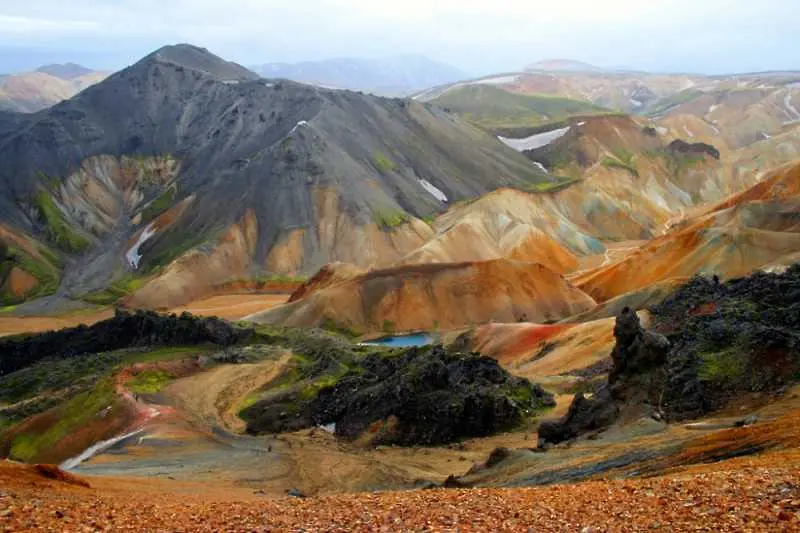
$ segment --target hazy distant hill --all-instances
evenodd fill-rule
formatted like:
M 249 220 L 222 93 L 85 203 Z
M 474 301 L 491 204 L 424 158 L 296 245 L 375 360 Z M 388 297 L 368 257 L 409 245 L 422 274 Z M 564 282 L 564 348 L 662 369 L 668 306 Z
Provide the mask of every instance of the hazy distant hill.
M 34 71 L 15 74 L 0 75 L 0 110 L 23 112 L 34 112 L 51 106 L 63 100 L 68 99 L 87 87 L 105 78 L 107 73 L 92 70 L 74 63 L 45 65 Z
M 332 87 L 366 91 L 386 95 L 401 95 L 465 78 L 466 74 L 454 67 L 417 55 L 402 55 L 375 59 L 351 58 L 343 58 L 295 63 L 270 63 L 252 67 L 253 70 L 266 77 L 286 79 Z
M 66 63 L 64 64 L 53 64 L 45 65 L 36 69 L 36 72 L 40 72 L 68 80 L 74 79 L 94 72 L 93 70 L 75 63 Z

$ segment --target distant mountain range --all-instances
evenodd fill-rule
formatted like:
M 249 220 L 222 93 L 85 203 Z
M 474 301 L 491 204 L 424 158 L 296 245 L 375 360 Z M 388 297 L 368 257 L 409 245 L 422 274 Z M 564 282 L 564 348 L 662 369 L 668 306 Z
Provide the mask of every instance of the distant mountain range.
M 381 95 L 404 95 L 430 87 L 456 81 L 468 77 L 465 73 L 454 67 L 417 55 L 402 55 L 375 59 L 353 58 L 343 58 L 293 63 L 274 63 L 252 66 L 252 70 L 267 78 L 282 78 L 334 88 L 340 88 L 365 91 Z

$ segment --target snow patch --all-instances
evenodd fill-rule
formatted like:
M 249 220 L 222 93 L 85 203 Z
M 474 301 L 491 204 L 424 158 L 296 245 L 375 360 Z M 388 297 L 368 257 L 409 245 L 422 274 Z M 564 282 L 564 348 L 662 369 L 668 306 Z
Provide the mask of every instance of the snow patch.
M 142 256 L 139 252 L 139 247 L 156 233 L 154 226 L 154 223 L 150 223 L 142 232 L 139 236 L 136 242 L 125 254 L 126 259 L 130 267 L 135 270 L 138 268 Z
M 297 123 L 292 129 L 289 133 L 290 134 L 294 133 L 299 127 L 304 127 L 309 125 L 307 121 L 303 120 L 301 120 L 297 122 Z
M 236 85 L 240 83 L 240 81 L 238 80 L 222 80 L 223 83 L 227 85 Z
M 539 148 L 547 145 L 566 134 L 572 128 L 568 127 L 557 129 L 542 133 L 532 135 L 528 137 L 516 139 L 498 136 L 499 140 L 508 146 L 520 152 Z
M 516 82 L 519 76 L 517 75 L 509 75 L 505 76 L 499 76 L 477 80 L 472 82 L 467 82 L 470 84 L 498 85 Z
M 631 98 L 629 100 L 631 104 L 635 107 L 639 107 L 643 105 L 643 101 L 642 103 L 641 101 Z
M 708 114 L 713 113 L 717 108 L 718 110 L 719 106 L 718 104 L 712 104 L 708 109 Z
M 586 121 L 580 121 L 582 122 L 578 122 L 576 126 L 582 126 L 586 124 Z
M 512 221 L 510 217 L 503 213 L 501 213 L 497 215 L 497 225 L 498 227 L 501 231 L 505 229 Z
M 268 82 L 264 82 L 264 86 L 268 88 L 272 88 L 276 85 L 274 83 Z
M 110 448 L 116 444 L 126 439 L 134 436 L 144 431 L 144 427 L 139 429 L 104 441 L 96 443 L 85 450 L 77 456 L 66 460 L 59 465 L 62 470 L 70 470 L 72 469 L 96 455 Z
M 533 164 L 543 172 L 546 173 L 548 173 L 548 171 L 545 166 L 541 163 L 537 161 L 534 161 Z
M 788 91 L 784 99 L 784 104 L 786 108 L 787 114 L 790 120 L 785 124 L 796 122 L 800 119 L 800 113 L 794 106 L 791 101 L 793 93 Z
M 335 422 L 327 424 L 317 426 L 323 430 L 331 434 L 335 434 L 336 428 L 336 424 Z
M 694 133 L 685 126 L 683 126 L 683 129 L 686 134 L 690 137 L 693 138 L 695 137 Z
M 665 127 L 661 126 L 657 126 L 659 127 L 656 127 L 656 130 L 659 135 L 666 135 L 668 132 L 669 134 L 669 129 Z
M 448 202 L 447 196 L 443 192 L 428 181 L 424 179 L 419 179 L 418 181 L 424 189 L 441 202 Z

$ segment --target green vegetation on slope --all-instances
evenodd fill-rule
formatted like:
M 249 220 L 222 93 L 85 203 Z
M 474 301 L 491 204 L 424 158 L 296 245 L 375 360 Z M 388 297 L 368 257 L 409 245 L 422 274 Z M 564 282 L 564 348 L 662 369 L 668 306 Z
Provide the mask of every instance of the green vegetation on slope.
M 450 91 L 432 101 L 437 105 L 454 111 L 480 127 L 491 130 L 506 128 L 533 126 L 560 121 L 575 115 L 605 114 L 608 110 L 587 102 L 546 95 L 526 95 L 513 93 L 499 88 L 487 85 L 470 85 Z
M 55 415 L 56 423 L 42 428 L 40 432 L 35 430 L 17 435 L 13 439 L 10 444 L 9 457 L 14 460 L 23 461 L 30 461 L 56 445 L 60 440 L 88 423 L 105 409 L 114 405 L 115 399 L 113 383 L 112 379 L 104 379 L 93 388 L 76 396 L 59 407 Z
M 146 224 L 173 206 L 177 193 L 177 189 L 174 185 L 147 205 L 142 212 L 142 223 Z
M 401 210 L 387 209 L 383 210 L 377 209 L 373 211 L 373 213 L 376 224 L 383 230 L 391 230 L 409 221 L 410 217 L 407 213 Z
M 18 248 L 0 243 L 0 306 L 7 306 L 19 303 L 25 300 L 54 293 L 59 285 L 60 273 L 58 268 L 59 262 L 55 255 L 43 248 L 39 251 L 46 261 L 38 260 L 23 250 Z M 11 287 L 6 286 L 6 280 L 15 266 L 36 278 L 38 284 L 23 295 L 14 294 Z
M 35 200 L 35 205 L 39 213 L 40 220 L 45 226 L 45 231 L 47 238 L 61 250 L 68 253 L 78 253 L 83 251 L 90 246 L 90 242 L 86 238 L 74 230 L 66 219 L 63 213 L 59 210 L 51 196 L 47 191 L 42 190 L 37 193 Z
M 620 149 L 613 151 L 613 157 L 607 157 L 602 160 L 602 165 L 607 168 L 620 168 L 628 171 L 634 176 L 639 177 L 638 171 L 633 164 L 634 154 L 624 149 Z
M 704 94 L 702 91 L 696 90 L 685 90 L 657 101 L 652 108 L 647 111 L 647 116 L 654 116 L 662 114 L 677 106 L 691 101 Z
M 396 164 L 385 154 L 379 150 L 376 149 L 373 153 L 372 159 L 375 166 L 380 172 L 385 173 L 391 172 L 396 170 Z
M 125 297 L 133 294 L 146 283 L 147 278 L 139 277 L 132 274 L 126 274 L 124 277 L 116 281 L 105 289 L 84 295 L 81 299 L 86 302 L 98 305 L 110 305 Z
M 171 373 L 167 371 L 159 369 L 149 369 L 141 372 L 133 379 L 125 385 L 132 392 L 139 394 L 153 394 L 162 390 L 169 382 L 173 380 L 175 376 Z

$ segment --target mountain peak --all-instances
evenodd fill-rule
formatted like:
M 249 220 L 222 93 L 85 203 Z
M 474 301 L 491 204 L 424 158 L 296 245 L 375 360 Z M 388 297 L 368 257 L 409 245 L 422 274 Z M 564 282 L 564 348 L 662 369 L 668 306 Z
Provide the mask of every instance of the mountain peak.
M 205 73 L 224 80 L 245 80 L 258 79 L 258 75 L 236 63 L 225 60 L 214 54 L 205 48 L 186 43 L 164 46 L 145 57 L 142 61 L 156 61 L 178 65 L 185 68 Z

